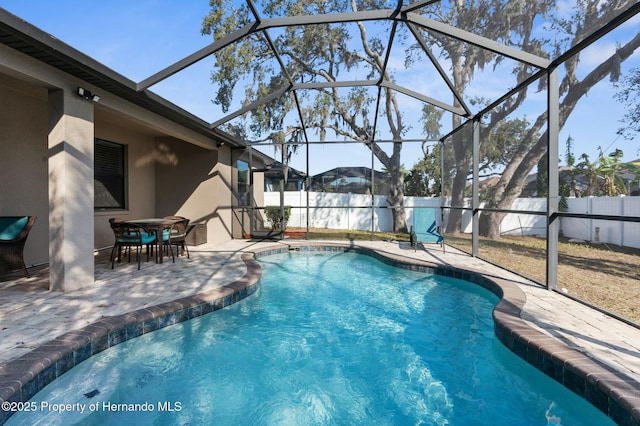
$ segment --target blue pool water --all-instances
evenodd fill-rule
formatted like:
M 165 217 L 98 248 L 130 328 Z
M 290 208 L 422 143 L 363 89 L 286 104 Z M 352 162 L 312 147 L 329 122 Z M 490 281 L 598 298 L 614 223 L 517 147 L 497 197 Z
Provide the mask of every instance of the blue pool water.
M 304 252 L 266 256 L 259 259 L 263 269 L 260 289 L 254 295 L 226 309 L 133 339 L 94 356 L 53 382 L 31 400 L 37 412 L 14 415 L 7 424 L 108 424 L 323 425 L 327 424 L 400 425 L 613 425 L 605 415 L 507 350 L 494 336 L 491 312 L 498 300 L 492 293 L 469 282 L 394 268 L 363 254 Z

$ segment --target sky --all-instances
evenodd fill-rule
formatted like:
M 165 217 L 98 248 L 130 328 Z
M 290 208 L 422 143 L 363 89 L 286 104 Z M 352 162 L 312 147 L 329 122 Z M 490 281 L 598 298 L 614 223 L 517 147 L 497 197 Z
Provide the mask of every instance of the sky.
M 71 0 L 0 0 L 0 6 L 135 82 L 139 82 L 210 43 L 212 38 L 200 34 L 202 19 L 209 11 L 209 2 L 205 0 L 183 0 L 179 1 L 155 0 L 113 0 L 102 2 Z M 625 152 L 624 160 L 628 161 L 640 157 L 640 136 L 630 142 L 616 135 L 624 110 L 613 98 L 614 90 L 608 80 L 593 88 L 571 116 L 560 137 L 562 159 L 565 141 L 569 135 L 574 139 L 574 154 L 587 153 L 594 162 L 600 145 L 607 153 L 619 148 Z M 210 122 L 216 121 L 224 114 L 212 102 L 216 88 L 209 82 L 214 60 L 210 57 L 149 89 Z M 315 174 L 340 166 L 371 166 L 371 153 L 361 144 L 345 144 L 338 146 L 311 145 L 309 149 L 311 157 L 309 172 Z M 491 70 L 483 70 L 483 78 L 473 90 L 478 95 L 504 92 L 506 74 Z M 615 40 L 605 40 L 584 52 L 579 66 L 589 68 L 599 63 L 606 54 L 615 48 Z M 415 90 L 429 91 L 433 81 L 421 76 L 419 66 L 404 76 L 403 84 Z M 412 124 L 411 138 L 421 138 L 418 104 L 409 98 L 405 114 L 405 121 Z M 404 147 L 402 161 L 408 169 L 421 157 L 420 143 L 411 143 Z M 545 104 L 545 96 L 531 92 L 528 97 L 532 105 L 529 120 L 537 117 L 536 109 Z M 293 160 L 291 166 L 306 172 L 306 153 L 302 150 Z M 640 67 L 640 53 L 636 52 L 631 60 L 625 63 L 623 68 Z M 624 31 L 640 31 L 640 17 L 636 17 Z M 392 67 L 403 68 L 403 58 L 392 57 Z M 272 147 L 263 147 L 263 153 L 276 157 Z M 383 168 L 377 160 L 373 163 L 378 170 Z

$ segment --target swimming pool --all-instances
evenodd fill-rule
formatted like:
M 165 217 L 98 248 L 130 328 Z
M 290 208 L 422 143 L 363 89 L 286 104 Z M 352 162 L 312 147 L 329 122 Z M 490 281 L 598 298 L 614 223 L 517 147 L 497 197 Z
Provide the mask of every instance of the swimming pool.
M 397 269 L 363 254 L 311 253 L 282 253 L 259 258 L 264 269 L 261 288 L 257 294 L 212 315 L 201 317 L 122 343 L 87 360 L 51 384 L 29 401 L 35 404 L 70 404 L 67 416 L 22 413 L 11 418 L 8 424 L 51 424 L 78 421 L 87 424 L 131 422 L 242 424 L 324 424 L 328 423 L 397 424 L 614 424 L 602 413 L 504 348 L 494 336 L 491 312 L 498 299 L 483 288 L 460 280 Z

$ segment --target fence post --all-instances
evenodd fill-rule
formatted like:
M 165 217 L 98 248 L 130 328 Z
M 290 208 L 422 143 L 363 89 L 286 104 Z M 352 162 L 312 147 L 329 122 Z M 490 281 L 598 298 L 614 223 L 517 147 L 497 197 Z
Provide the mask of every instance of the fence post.
M 593 242 L 594 237 L 593 236 L 594 229 L 593 228 L 593 219 L 589 217 L 588 221 L 589 237 L 589 242 Z M 593 208 L 593 196 L 589 196 L 588 199 L 587 206 L 587 210 L 586 214 L 592 214 Z
M 347 204 L 347 230 L 351 230 L 350 225 L 350 219 L 351 201 L 351 192 L 348 193 Z
M 625 222 L 621 221 L 619 223 L 620 244 L 618 244 L 622 247 L 623 247 L 625 242 L 624 238 L 625 232 L 624 233 Z M 623 195 L 620 195 L 620 211 L 619 215 L 621 216 L 625 216 L 625 198 L 627 198 Z

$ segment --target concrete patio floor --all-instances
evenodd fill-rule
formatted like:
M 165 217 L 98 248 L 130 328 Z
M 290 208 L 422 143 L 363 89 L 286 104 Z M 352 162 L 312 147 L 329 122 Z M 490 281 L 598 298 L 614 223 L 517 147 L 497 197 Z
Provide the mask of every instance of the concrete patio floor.
M 117 264 L 111 270 L 108 251 L 96 255 L 95 283 L 82 290 L 66 294 L 48 291 L 48 271 L 46 267 L 33 270 L 32 277 L 0 281 L 0 364 L 17 358 L 66 332 L 84 327 L 104 317 L 118 315 L 204 292 L 230 283 L 242 278 L 247 269 L 240 255 L 269 247 L 306 243 L 300 240 L 264 241 L 233 240 L 222 244 L 208 244 L 190 247 L 191 258 L 177 257 L 175 263 L 165 257 L 165 263 L 143 262 L 139 272 L 135 261 Z M 546 334 L 611 367 L 640 383 L 640 329 L 634 327 L 554 292 L 548 291 L 523 278 L 448 247 L 445 254 L 437 246 L 415 251 L 405 243 L 357 241 L 356 245 L 386 252 L 399 256 L 478 271 L 513 282 L 526 294 L 526 301 L 522 314 L 523 319 Z

